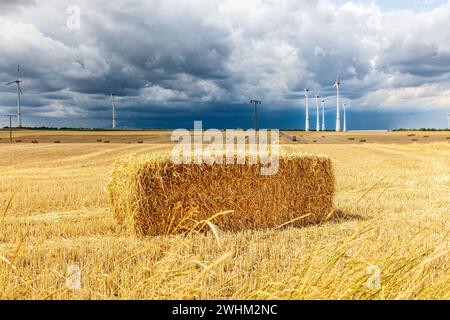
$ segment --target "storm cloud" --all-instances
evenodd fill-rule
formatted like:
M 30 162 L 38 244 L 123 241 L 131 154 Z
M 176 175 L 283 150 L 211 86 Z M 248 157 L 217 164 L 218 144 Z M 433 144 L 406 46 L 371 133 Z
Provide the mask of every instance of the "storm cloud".
M 339 70 L 342 83 L 342 94 L 356 112 L 414 111 L 439 112 L 450 106 L 450 33 L 450 4 L 445 4 L 425 12 L 415 12 L 408 10 L 384 11 L 373 4 L 362 5 L 348 2 L 340 6 L 326 0 L 281 0 L 277 1 L 261 0 L 196 0 L 186 1 L 164 0 L 111 2 L 102 0 L 88 1 L 23 1 L 14 2 L 0 1 L 0 81 L 7 82 L 15 79 L 16 65 L 20 63 L 24 94 L 23 100 L 25 124 L 34 125 L 46 123 L 50 125 L 108 126 L 110 122 L 109 94 L 113 88 L 118 96 L 120 125 L 126 127 L 174 127 L 180 123 L 180 118 L 189 119 L 202 116 L 216 124 L 222 119 L 230 125 L 246 125 L 246 121 L 237 121 L 236 117 L 244 117 L 249 111 L 248 100 L 256 97 L 263 101 L 268 121 L 271 113 L 283 111 L 290 115 L 303 106 L 303 90 L 306 86 L 313 92 L 322 94 L 331 108 L 334 102 L 333 83 Z M 0 113 L 13 113 L 16 103 L 12 87 L 0 86 Z M 73 19 L 73 11 L 67 9 L 75 5 L 80 11 L 80 29 L 69 28 L 68 19 Z

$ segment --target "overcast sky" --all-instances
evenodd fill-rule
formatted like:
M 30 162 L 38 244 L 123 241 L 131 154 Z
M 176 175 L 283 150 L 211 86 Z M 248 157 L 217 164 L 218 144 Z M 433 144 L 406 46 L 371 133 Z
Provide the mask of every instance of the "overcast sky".
M 304 88 L 308 87 L 312 93 L 320 91 L 326 101 L 328 126 L 334 128 L 336 97 L 332 85 L 340 69 L 343 101 L 349 104 L 348 116 L 350 129 L 390 129 L 398 127 L 446 127 L 446 113 L 450 108 L 450 4 L 440 0 L 387 1 L 273 0 L 108 1 L 104 0 L 80 1 L 0 0 L 0 82 L 5 83 L 15 79 L 17 64 L 21 65 L 23 120 L 25 126 L 61 126 L 106 127 L 111 126 L 111 110 L 109 96 L 112 87 L 117 92 L 118 122 L 122 128 L 192 127 L 194 120 L 203 120 L 206 127 L 250 127 L 253 123 L 249 99 L 256 98 L 262 100 L 260 125 L 269 128 L 302 128 L 304 124 Z M 15 87 L 1 84 L 0 89 L 0 114 L 13 113 L 16 107 Z M 79 29 L 77 23 L 77 7 L 80 11 Z M 312 111 L 312 127 L 315 122 L 315 110 Z M 6 119 L 2 118 L 0 124 L 6 124 Z

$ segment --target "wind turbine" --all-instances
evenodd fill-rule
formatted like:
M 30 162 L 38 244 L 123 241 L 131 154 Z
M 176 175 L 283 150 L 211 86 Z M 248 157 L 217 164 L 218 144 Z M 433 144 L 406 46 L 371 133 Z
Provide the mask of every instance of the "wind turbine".
M 17 85 L 17 127 L 20 128 L 22 127 L 21 112 L 21 95 L 23 95 L 23 93 L 21 89 L 20 84 L 22 81 L 19 79 L 20 65 L 18 65 L 17 68 L 16 80 L 15 80 L 5 84 L 8 85 L 10 85 L 14 83 Z
M 320 111 L 319 107 L 320 95 L 320 90 L 319 92 L 316 96 L 316 131 L 320 132 Z
M 340 73 L 338 70 L 336 81 L 334 85 L 335 88 L 336 86 L 337 98 L 337 102 L 336 119 L 336 132 L 337 132 L 341 131 L 340 122 L 340 84 L 339 77 Z
M 447 116 L 448 124 L 448 130 L 450 130 L 450 113 L 449 111 Z
M 322 102 L 322 131 L 326 131 L 325 118 L 325 109 L 324 107 L 325 101 L 323 98 L 321 102 Z
M 305 88 L 304 90 L 305 92 L 305 106 L 306 110 L 305 125 L 305 131 L 309 131 L 309 90 Z
M 115 97 L 116 95 L 114 91 L 111 88 L 111 95 L 112 113 L 112 129 L 116 129 L 116 113 L 115 108 L 116 110 Z
M 347 130 L 346 115 L 346 109 L 347 105 L 345 102 L 343 105 L 344 112 L 343 117 L 344 115 L 343 124 L 343 132 L 346 132 Z

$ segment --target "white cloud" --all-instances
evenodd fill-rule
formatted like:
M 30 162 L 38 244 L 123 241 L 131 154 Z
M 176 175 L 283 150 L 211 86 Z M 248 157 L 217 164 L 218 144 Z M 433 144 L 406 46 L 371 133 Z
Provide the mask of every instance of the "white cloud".
M 37 115 L 44 117 L 49 117 L 58 118 L 74 116 L 80 116 L 85 112 L 81 108 L 74 106 L 67 105 L 60 101 L 53 101 L 47 106 L 42 107 L 40 111 L 36 112 L 36 116 Z

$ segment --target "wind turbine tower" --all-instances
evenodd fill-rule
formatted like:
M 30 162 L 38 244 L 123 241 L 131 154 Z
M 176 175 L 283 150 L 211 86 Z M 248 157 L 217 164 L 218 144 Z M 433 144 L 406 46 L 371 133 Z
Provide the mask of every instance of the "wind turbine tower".
M 343 110 L 344 108 L 343 113 L 344 111 L 343 116 L 344 116 L 343 123 L 343 131 L 346 132 L 347 130 L 346 115 L 346 111 L 347 105 L 345 102 L 343 105 Z
M 305 125 L 305 131 L 309 131 L 309 91 L 308 89 L 304 89 L 305 93 L 305 106 L 306 110 Z
M 324 107 L 325 101 L 323 98 L 321 102 L 322 104 L 322 131 L 326 131 L 325 118 L 325 109 Z
M 318 95 L 320 94 L 316 95 L 316 131 L 320 132 L 320 111 L 319 107 L 320 95 Z
M 22 81 L 19 79 L 20 65 L 18 65 L 17 68 L 16 80 L 10 82 L 5 85 L 10 85 L 14 83 L 17 85 L 17 127 L 20 128 L 22 127 L 21 110 L 21 95 L 23 95 L 23 93 L 21 89 L 20 84 Z
M 116 115 L 116 108 L 115 99 L 116 95 L 114 91 L 112 89 L 111 91 L 111 95 L 112 113 L 112 129 L 116 129 L 117 120 Z
M 337 98 L 337 102 L 336 119 L 336 132 L 337 132 L 341 131 L 340 120 L 340 85 L 339 76 L 339 72 L 338 72 L 335 84 L 334 83 L 334 87 L 336 87 Z

